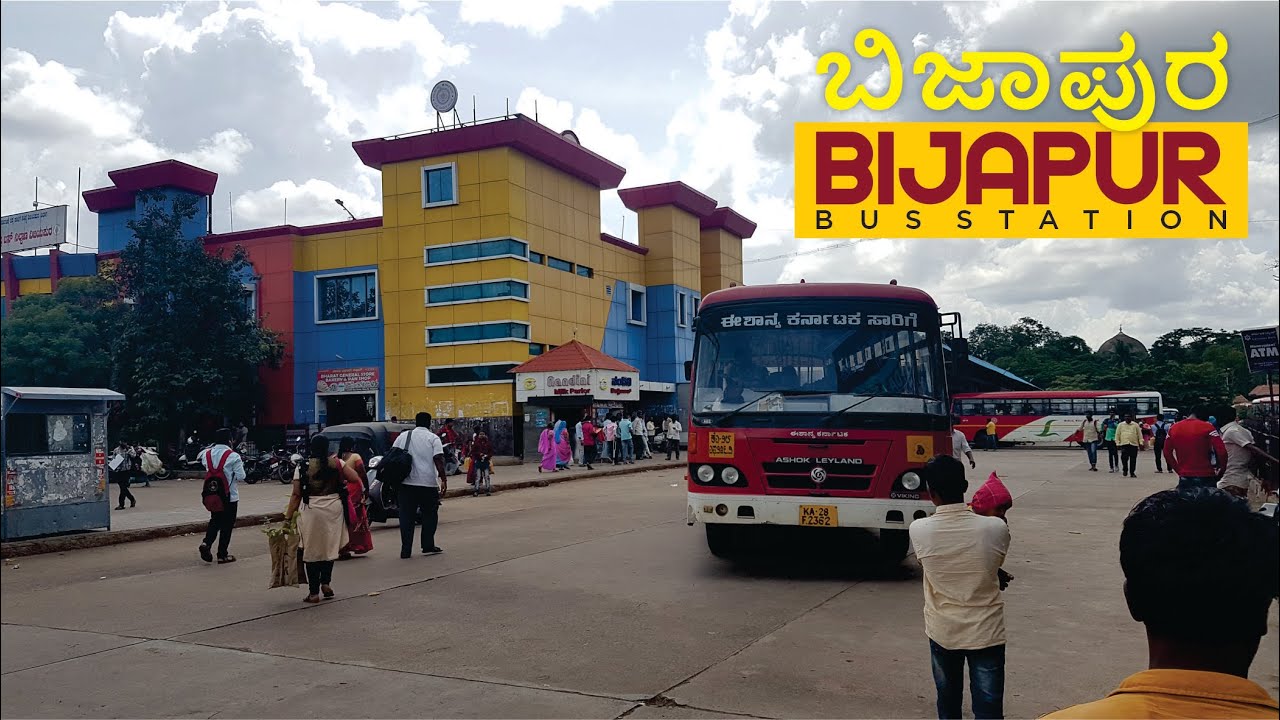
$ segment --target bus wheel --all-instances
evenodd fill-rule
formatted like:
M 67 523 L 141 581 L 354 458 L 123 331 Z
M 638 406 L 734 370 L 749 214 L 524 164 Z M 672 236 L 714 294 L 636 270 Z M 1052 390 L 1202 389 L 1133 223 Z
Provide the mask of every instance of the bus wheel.
M 707 545 L 713 556 L 723 559 L 729 559 L 737 556 L 741 547 L 739 528 L 733 525 L 716 523 L 705 523 Z
M 888 565 L 897 565 L 905 558 L 909 550 L 909 535 L 907 530 L 895 530 L 881 529 L 879 536 L 879 550 L 881 560 Z

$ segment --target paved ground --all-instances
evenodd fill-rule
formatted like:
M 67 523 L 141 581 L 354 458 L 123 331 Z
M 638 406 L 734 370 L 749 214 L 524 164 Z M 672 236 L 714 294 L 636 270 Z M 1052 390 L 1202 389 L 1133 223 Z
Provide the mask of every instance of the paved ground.
M 394 527 L 376 531 L 373 555 L 337 565 L 334 585 L 340 597 L 317 607 L 302 605 L 303 589 L 265 590 L 269 564 L 264 537 L 255 529 L 239 529 L 233 548 L 241 562 L 226 566 L 208 566 L 195 559 L 195 539 L 183 537 L 22 559 L 3 571 L 0 716 L 9 717 L 590 717 L 695 718 L 746 715 L 769 717 L 929 717 L 933 692 L 922 628 L 919 570 L 911 559 L 887 578 L 856 562 L 824 564 L 816 546 L 792 546 L 794 560 L 732 566 L 708 556 L 700 529 L 684 526 L 684 491 L 678 471 L 658 471 L 445 502 L 440 539 L 445 555 L 399 560 Z M 1124 612 L 1116 548 L 1119 521 L 1139 497 L 1169 484 L 1170 477 L 1145 473 L 1137 480 L 1081 471 L 1080 456 L 1054 451 L 979 453 L 980 477 L 997 468 L 1018 498 L 1010 518 L 1015 541 L 1007 566 L 1016 578 L 1007 595 L 1010 639 L 1007 708 L 1010 717 L 1030 717 L 1105 693 L 1146 661 L 1142 630 Z M 1278 636 L 1274 607 L 1270 631 L 1254 667 L 1254 679 L 1276 693 Z M 865 545 L 857 538 L 838 538 L 851 559 Z
M 202 508 L 199 498 L 201 481 L 193 479 L 172 479 L 163 481 L 152 481 L 150 488 L 139 484 L 130 487 L 137 500 L 137 506 L 120 510 L 115 507 L 119 497 L 119 488 L 113 485 L 110 489 L 112 505 L 110 530 L 129 530 L 206 521 L 209 514 Z M 292 487 L 273 481 L 263 481 L 252 485 L 243 483 L 239 485 L 240 504 L 238 510 L 240 516 L 284 512 Z M 493 476 L 494 488 L 500 490 L 505 485 L 540 479 L 560 479 L 588 472 L 577 468 L 552 475 L 538 473 L 536 464 L 528 463 L 521 465 L 498 466 Z M 459 475 L 449 478 L 449 489 L 466 488 L 465 476 Z M 665 456 L 656 456 L 652 460 L 636 462 L 635 469 L 641 469 L 665 461 Z M 616 469 L 610 463 L 595 464 L 596 471 L 608 471 Z

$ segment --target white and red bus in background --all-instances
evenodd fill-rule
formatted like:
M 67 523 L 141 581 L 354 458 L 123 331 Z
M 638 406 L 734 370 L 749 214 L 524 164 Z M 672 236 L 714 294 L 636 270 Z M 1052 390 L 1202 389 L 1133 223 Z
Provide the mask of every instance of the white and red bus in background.
M 692 387 L 688 447 L 688 524 L 704 523 L 709 549 L 717 556 L 730 557 L 758 547 L 766 525 L 805 526 L 824 533 L 840 527 L 878 529 L 883 559 L 896 562 L 908 552 L 907 525 L 934 512 L 917 471 L 934 455 L 952 450 L 942 329 L 945 321 L 928 293 L 893 284 L 799 284 L 728 288 L 704 296 L 695 323 L 695 349 L 687 370 Z
M 996 421 L 998 443 L 1002 445 L 1024 445 L 1044 447 L 1065 447 L 1080 440 L 1080 428 L 1087 413 L 1100 421 L 1113 412 L 1122 418 L 1131 412 L 1143 423 L 1153 423 L 1162 413 L 1161 394 L 1148 391 L 1098 391 L 1034 391 L 967 393 L 956 393 L 952 399 L 952 414 L 960 419 L 956 426 L 976 448 L 985 447 L 986 425 L 991 418 Z

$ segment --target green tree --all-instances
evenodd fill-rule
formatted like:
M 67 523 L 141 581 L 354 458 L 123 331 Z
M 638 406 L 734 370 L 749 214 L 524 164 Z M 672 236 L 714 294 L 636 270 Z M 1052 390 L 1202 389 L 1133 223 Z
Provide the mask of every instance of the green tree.
M 12 311 L 3 324 L 0 360 L 3 366 L 5 383 L 11 385 L 77 387 L 112 387 L 112 342 L 117 335 L 120 310 L 114 286 L 107 279 L 95 278 L 64 278 L 54 294 L 23 296 L 13 304 Z
M 171 199 L 155 191 L 138 195 L 144 209 L 139 219 L 128 223 L 135 236 L 123 251 L 114 276 L 129 305 L 116 346 L 115 378 L 117 387 L 127 395 L 126 426 L 129 431 L 156 438 L 171 437 L 201 420 L 249 416 L 259 392 L 259 367 L 278 365 L 283 349 L 276 334 L 261 327 L 245 303 L 242 279 L 250 267 L 244 248 L 237 246 L 229 257 L 208 254 L 200 241 L 183 237 L 182 224 L 195 216 L 195 201 L 180 197 Z

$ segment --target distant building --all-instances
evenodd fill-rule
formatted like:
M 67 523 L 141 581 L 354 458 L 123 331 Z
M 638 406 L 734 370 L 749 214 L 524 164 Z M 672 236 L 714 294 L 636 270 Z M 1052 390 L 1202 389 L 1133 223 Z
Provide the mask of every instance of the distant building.
M 1117 354 L 1120 347 L 1126 347 L 1131 355 L 1144 356 L 1149 354 L 1148 350 L 1142 342 L 1124 333 L 1121 327 L 1120 332 L 1104 342 L 1098 349 L 1097 353 Z

